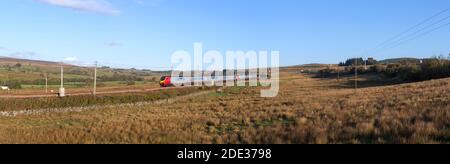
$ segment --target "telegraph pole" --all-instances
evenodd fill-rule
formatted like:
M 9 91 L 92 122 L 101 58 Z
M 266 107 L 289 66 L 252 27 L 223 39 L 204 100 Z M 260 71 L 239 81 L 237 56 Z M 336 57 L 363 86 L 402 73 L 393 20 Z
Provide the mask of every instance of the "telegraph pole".
M 340 67 L 338 64 L 337 71 L 337 79 L 339 83 L 340 81 Z
M 45 93 L 48 93 L 48 73 L 45 73 Z
M 96 60 L 95 64 L 94 73 L 94 82 L 93 95 L 95 96 L 96 95 L 97 81 L 97 71 L 98 63 Z
M 367 60 L 365 60 L 364 63 L 364 69 L 367 70 Z
M 59 91 L 59 97 L 65 97 L 65 93 L 64 82 L 63 77 L 64 79 L 64 72 L 63 63 L 61 63 L 61 85 Z
M 355 89 L 359 88 L 358 87 L 358 61 L 356 57 L 355 62 L 356 60 L 355 65 Z

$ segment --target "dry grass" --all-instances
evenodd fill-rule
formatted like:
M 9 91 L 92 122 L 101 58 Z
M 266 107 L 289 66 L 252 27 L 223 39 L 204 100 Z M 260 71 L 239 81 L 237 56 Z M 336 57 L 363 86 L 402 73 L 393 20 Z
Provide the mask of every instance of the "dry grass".
M 12 90 L 9 92 L 4 91 L 0 91 L 0 97 L 16 96 L 37 95 L 51 95 L 55 96 L 57 93 L 59 88 L 48 88 L 49 93 L 45 93 L 45 89 L 41 88 L 30 88 L 24 89 Z M 158 83 L 151 83 L 151 82 L 147 84 L 143 84 L 133 85 L 129 86 L 125 84 L 121 85 L 114 86 L 98 87 L 97 88 L 97 92 L 107 92 L 125 90 L 142 90 L 159 88 L 160 87 Z M 85 86 L 87 87 L 67 88 L 66 89 L 66 94 L 73 94 L 88 93 L 92 93 L 93 90 L 92 86 Z M 53 92 L 55 93 L 50 93 L 51 90 L 55 91 Z
M 336 87 L 336 80 L 328 79 L 314 79 L 298 73 L 298 68 L 289 68 L 282 72 L 281 94 L 275 98 L 259 98 L 259 88 L 243 88 L 231 87 L 219 92 L 193 98 L 181 100 L 175 103 L 168 104 L 139 105 L 124 107 L 107 107 L 97 110 L 79 112 L 59 113 L 50 113 L 32 116 L 21 116 L 0 119 L 0 143 L 450 143 L 450 79 L 430 81 L 419 83 L 380 87 L 375 87 L 356 90 Z M 348 82 L 344 79 L 340 82 L 344 84 Z

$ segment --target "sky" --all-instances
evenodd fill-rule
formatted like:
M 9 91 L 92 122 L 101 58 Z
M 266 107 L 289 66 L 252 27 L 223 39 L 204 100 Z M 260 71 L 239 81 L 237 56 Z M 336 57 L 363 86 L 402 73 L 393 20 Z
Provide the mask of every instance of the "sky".
M 441 54 L 450 54 L 450 26 L 444 26 L 417 38 L 409 39 L 407 33 L 393 40 L 392 43 L 380 44 L 399 34 L 437 13 L 441 11 L 445 11 L 426 23 L 406 32 L 412 33 L 423 28 L 422 33 L 450 22 L 450 11 L 443 10 L 450 7 L 450 1 L 445 0 L 291 0 L 4 0 L 0 6 L 0 56 L 58 61 L 91 63 L 98 60 L 100 64 L 121 67 L 154 68 L 171 66 L 170 60 L 173 53 L 179 50 L 193 51 L 193 43 L 202 42 L 204 51 L 217 50 L 224 53 L 228 50 L 257 50 L 280 51 L 280 61 L 282 66 L 312 63 L 337 63 L 351 57 L 374 57 L 378 59 L 401 57 L 428 57 Z

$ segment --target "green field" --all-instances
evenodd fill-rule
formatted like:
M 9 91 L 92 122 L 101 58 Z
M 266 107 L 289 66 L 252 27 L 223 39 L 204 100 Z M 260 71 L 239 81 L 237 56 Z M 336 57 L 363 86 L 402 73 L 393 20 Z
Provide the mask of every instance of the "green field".
M 48 88 L 59 88 L 61 75 L 60 72 L 60 68 L 59 64 L 55 63 L 40 61 L 26 60 L 6 58 L 0 58 L 0 85 L 8 85 L 14 89 L 41 89 L 45 88 L 45 78 L 47 75 Z M 166 75 L 170 72 L 160 72 L 156 73 L 149 70 L 125 69 L 118 69 L 106 67 L 101 67 L 97 69 L 97 82 L 99 86 L 106 86 L 110 87 L 128 85 L 140 85 L 150 83 L 157 83 L 157 81 L 161 75 Z M 66 88 L 81 88 L 93 86 L 94 72 L 94 68 L 86 67 L 82 67 L 71 65 L 64 65 L 64 84 Z

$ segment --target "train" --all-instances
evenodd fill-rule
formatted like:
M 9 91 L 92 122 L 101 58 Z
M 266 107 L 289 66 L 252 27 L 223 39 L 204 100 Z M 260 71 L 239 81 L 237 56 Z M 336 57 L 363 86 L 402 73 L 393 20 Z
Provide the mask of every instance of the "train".
M 160 80 L 160 86 L 163 87 L 168 87 L 172 85 L 171 80 L 172 77 L 170 76 L 162 76 Z
M 167 76 L 162 76 L 160 79 L 159 83 L 161 87 L 182 86 L 188 86 L 196 84 L 200 84 L 205 85 L 207 84 L 213 86 L 217 83 L 222 81 L 224 85 L 227 82 L 232 81 L 236 83 L 237 81 L 241 80 L 242 77 L 246 79 L 242 79 L 244 80 L 248 80 L 259 79 L 259 74 L 255 75 L 250 75 L 248 71 L 245 72 L 245 74 L 241 75 L 236 71 L 234 71 L 234 75 L 232 76 L 226 76 L 226 72 L 224 69 L 223 74 L 223 76 L 216 76 L 216 75 L 215 71 L 211 76 L 204 76 L 196 77 L 192 76 L 190 77 L 186 77 L 182 76 L 182 72 L 179 77 Z M 268 79 L 272 78 L 270 77 L 271 69 L 268 69 L 267 76 Z M 194 74 L 193 72 L 192 75 Z

